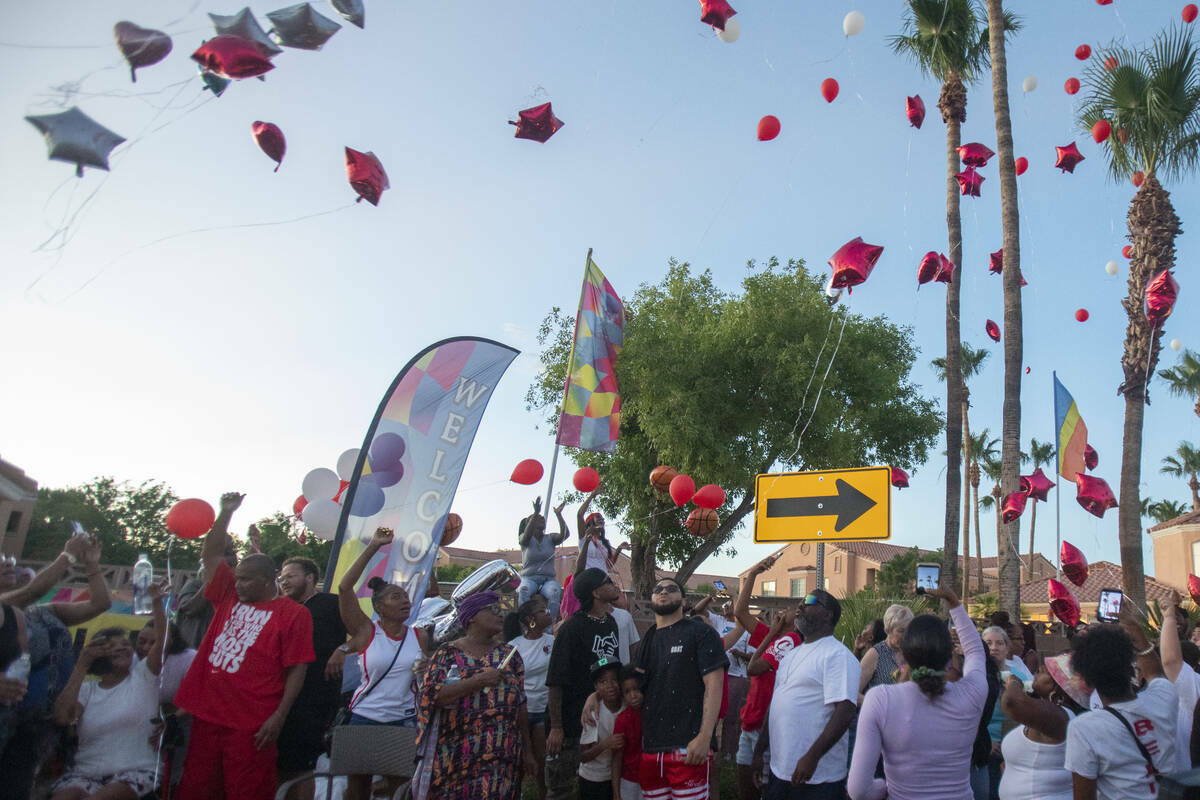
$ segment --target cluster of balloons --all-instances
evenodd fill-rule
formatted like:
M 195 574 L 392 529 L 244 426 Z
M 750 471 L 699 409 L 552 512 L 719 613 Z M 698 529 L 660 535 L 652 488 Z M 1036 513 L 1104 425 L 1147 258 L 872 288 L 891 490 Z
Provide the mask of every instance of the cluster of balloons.
M 311 470 L 302 481 L 302 493 L 293 503 L 293 511 L 313 534 L 324 540 L 331 540 L 335 534 L 342 512 L 345 491 L 353 477 L 362 453 L 358 448 L 351 448 L 341 453 L 336 463 L 336 471 L 321 467 Z M 385 504 L 384 489 L 395 485 L 403 479 L 405 470 L 402 460 L 406 450 L 404 439 L 394 432 L 384 432 L 375 437 L 369 449 L 362 476 L 359 480 L 349 512 L 350 516 L 369 517 L 379 512 Z
M 1046 502 L 1049 490 L 1054 488 L 1054 484 L 1044 473 L 1039 466 L 1032 474 L 1020 476 L 1020 490 L 1007 494 L 1002 501 L 1001 517 L 1005 523 L 1010 523 L 1021 517 L 1029 499 Z
M 216 518 L 215 512 L 211 505 L 205 500 L 196 498 L 190 498 L 177 501 L 168 512 L 165 519 L 165 526 L 170 533 L 183 539 L 193 539 L 205 535 L 212 527 Z
M 692 534 L 703 537 L 712 533 L 719 525 L 719 520 L 716 510 L 725 503 L 726 493 L 719 485 L 708 484 L 697 489 L 693 478 L 688 475 L 680 473 L 673 466 L 659 465 L 652 470 L 649 477 L 650 484 L 655 491 L 669 494 L 676 506 L 681 507 L 690 501 L 697 507 L 688 514 L 685 526 Z
M 967 166 L 964 171 L 954 176 L 960 185 L 961 195 L 979 197 L 982 183 L 985 179 L 975 170 L 985 166 L 990 158 L 996 155 L 989 148 L 978 142 L 961 145 L 958 149 L 961 161 Z
M 918 286 L 931 282 L 951 283 L 955 266 L 947 257 L 940 253 L 930 250 L 922 259 L 918 268 Z
M 1077 599 L 1067 586 L 1054 579 L 1048 579 L 1048 597 L 1051 611 L 1064 624 L 1073 627 L 1079 623 L 1081 615 L 1080 605 Z M 1063 574 L 1076 586 L 1083 587 L 1089 573 L 1088 560 L 1081 551 L 1064 540 L 1060 549 L 1060 561 Z

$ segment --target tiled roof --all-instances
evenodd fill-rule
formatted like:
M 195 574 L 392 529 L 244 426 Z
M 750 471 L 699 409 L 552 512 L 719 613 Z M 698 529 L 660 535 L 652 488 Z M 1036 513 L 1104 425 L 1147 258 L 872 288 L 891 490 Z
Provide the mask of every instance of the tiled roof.
M 1149 529 L 1151 533 L 1161 530 L 1172 527 L 1193 524 L 1200 524 L 1200 511 L 1191 511 L 1173 519 L 1157 524 Z
M 830 546 L 844 552 L 854 554 L 880 564 L 885 563 L 895 557 L 905 554 L 913 548 L 874 541 L 860 541 L 848 542 L 830 542 Z M 920 549 L 922 557 L 935 555 L 935 551 Z
M 1089 565 L 1089 576 L 1082 587 L 1077 587 L 1064 578 L 1062 582 L 1067 585 L 1081 605 L 1098 603 L 1100 590 L 1107 588 L 1122 589 L 1122 571 L 1119 565 L 1106 561 L 1098 561 Z M 1046 579 L 1042 579 L 1022 584 L 1020 588 L 1020 602 L 1024 604 L 1048 604 L 1048 585 Z M 1156 580 L 1148 574 L 1145 578 L 1146 597 L 1148 601 L 1158 600 L 1162 604 L 1170 595 L 1172 587 Z

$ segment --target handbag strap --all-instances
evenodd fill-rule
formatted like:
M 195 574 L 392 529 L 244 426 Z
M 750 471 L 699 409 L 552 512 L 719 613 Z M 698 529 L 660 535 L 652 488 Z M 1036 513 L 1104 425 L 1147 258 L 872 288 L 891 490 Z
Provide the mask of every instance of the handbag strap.
M 1109 712 L 1118 719 L 1129 732 L 1142 756 L 1146 760 L 1148 767 L 1156 778 L 1160 776 L 1160 772 L 1154 763 L 1152 757 L 1135 732 L 1127 719 L 1120 713 L 1111 707 L 1105 706 L 1104 710 Z
M 377 679 L 368 687 L 364 693 L 357 698 L 358 701 L 365 699 L 379 684 L 390 672 L 396 661 L 400 652 L 403 648 L 410 626 L 406 626 L 404 632 L 387 669 L 383 671 Z

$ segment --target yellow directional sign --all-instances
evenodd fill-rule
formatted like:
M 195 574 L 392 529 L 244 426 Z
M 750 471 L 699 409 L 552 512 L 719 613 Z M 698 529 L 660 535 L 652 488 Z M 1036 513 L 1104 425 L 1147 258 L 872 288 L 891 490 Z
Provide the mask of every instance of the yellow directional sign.
M 763 474 L 757 475 L 754 538 L 756 542 L 873 540 L 890 539 L 890 502 L 891 470 L 886 466 L 810 472 Z

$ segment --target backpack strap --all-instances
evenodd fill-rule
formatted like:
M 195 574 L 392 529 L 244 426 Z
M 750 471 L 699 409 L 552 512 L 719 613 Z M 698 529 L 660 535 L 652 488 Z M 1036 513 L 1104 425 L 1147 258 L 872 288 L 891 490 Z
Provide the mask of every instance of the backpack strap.
M 1127 719 L 1121 713 L 1114 709 L 1106 706 L 1104 710 L 1110 713 L 1119 720 L 1128 731 L 1139 751 L 1147 763 L 1148 767 L 1155 778 L 1160 777 L 1160 773 L 1147 749 L 1140 740 Z

